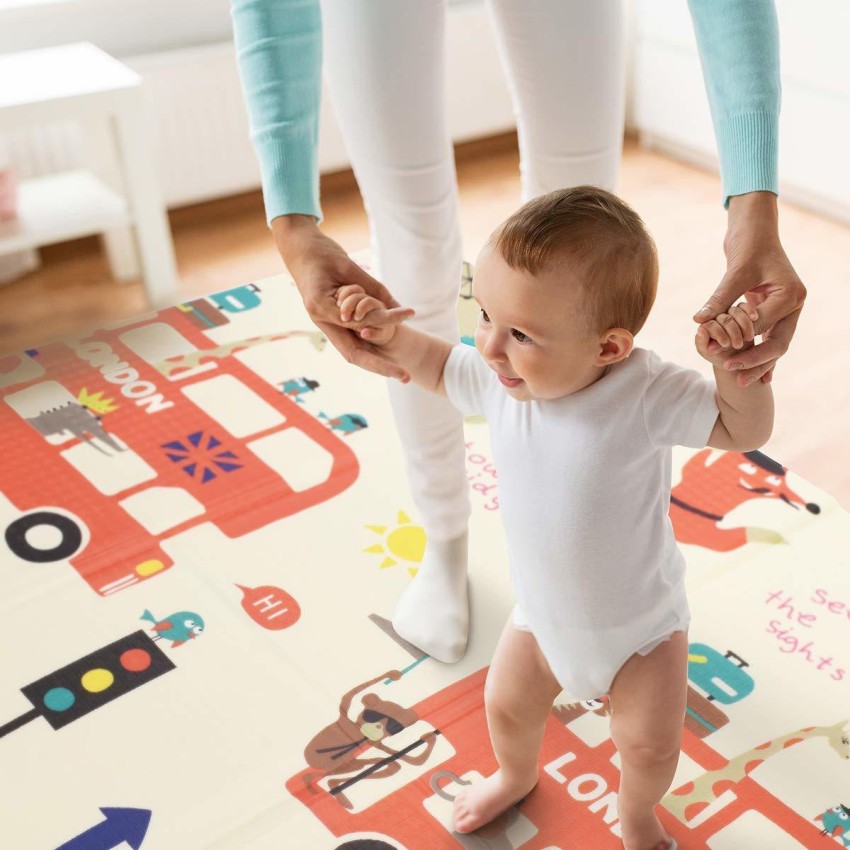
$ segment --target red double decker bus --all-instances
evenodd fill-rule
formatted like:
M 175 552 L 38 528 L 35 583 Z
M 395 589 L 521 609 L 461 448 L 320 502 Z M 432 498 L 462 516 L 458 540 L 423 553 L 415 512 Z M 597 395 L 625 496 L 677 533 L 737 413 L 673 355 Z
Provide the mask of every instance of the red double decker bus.
M 376 763 L 355 773 L 316 779 L 315 771 L 307 767 L 286 781 L 286 789 L 324 825 L 333 836 L 323 850 L 558 850 L 622 850 L 616 790 L 619 786 L 619 758 L 608 732 L 608 719 L 603 702 L 555 705 L 547 721 L 538 786 L 524 801 L 475 834 L 461 835 L 451 829 L 452 804 L 458 788 L 492 774 L 497 768 L 488 737 L 483 694 L 486 670 L 482 670 L 404 710 L 417 721 L 381 741 L 397 755 L 364 743 L 355 753 L 359 758 Z M 665 829 L 689 850 L 735 850 L 758 843 L 758 847 L 809 848 L 821 846 L 820 824 L 799 814 L 749 775 L 737 781 L 727 780 L 709 804 L 688 803 L 686 821 L 661 804 L 659 815 Z M 682 750 L 682 772 L 695 778 L 728 762 L 706 742 L 704 732 L 685 726 Z M 688 800 L 690 781 L 671 789 Z M 392 700 L 392 682 L 380 695 Z M 430 748 L 426 760 L 416 759 Z
M 97 593 L 108 595 L 163 572 L 172 565 L 162 542 L 202 522 L 212 522 L 228 537 L 241 537 L 272 522 L 320 504 L 348 488 L 359 476 L 357 456 L 337 433 L 243 362 L 240 351 L 290 336 L 289 345 L 324 345 L 324 338 L 316 331 L 298 331 L 218 345 L 178 306 L 139 320 L 100 331 L 86 338 L 55 343 L 0 359 L 0 431 L 7 449 L 0 471 L 0 494 L 12 504 L 13 516 L 2 518 L 7 546 L 21 561 L 39 563 L 68 560 Z

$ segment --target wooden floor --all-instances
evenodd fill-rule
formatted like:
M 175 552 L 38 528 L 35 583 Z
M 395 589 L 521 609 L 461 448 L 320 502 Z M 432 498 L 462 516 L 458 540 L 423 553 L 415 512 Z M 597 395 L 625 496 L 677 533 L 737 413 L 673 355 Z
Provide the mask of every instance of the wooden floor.
M 773 437 L 763 450 L 831 495 L 850 511 L 850 382 L 845 371 L 850 365 L 850 228 L 782 202 L 780 226 L 784 247 L 810 292 L 792 347 L 775 371 L 776 421 Z M 692 314 L 715 288 L 726 267 L 721 247 L 725 226 L 718 177 L 642 149 L 627 139 L 618 191 L 644 217 L 658 244 L 661 262 L 661 281 L 656 306 L 637 343 L 677 362 L 711 372 L 694 350 Z M 96 238 L 44 248 L 42 269 L 0 288 L 0 352 L 22 348 L 145 310 L 141 283 L 114 284 Z M 170 214 L 180 276 L 180 297 L 186 299 L 276 274 L 283 269 L 265 224 L 260 193 L 256 192 L 178 210 Z M 487 234 L 520 203 L 516 138 L 511 135 L 461 146 L 457 153 L 462 225 L 466 256 L 473 260 Z M 350 172 L 322 180 L 323 229 L 347 250 L 356 251 L 368 246 L 368 227 L 360 198 Z

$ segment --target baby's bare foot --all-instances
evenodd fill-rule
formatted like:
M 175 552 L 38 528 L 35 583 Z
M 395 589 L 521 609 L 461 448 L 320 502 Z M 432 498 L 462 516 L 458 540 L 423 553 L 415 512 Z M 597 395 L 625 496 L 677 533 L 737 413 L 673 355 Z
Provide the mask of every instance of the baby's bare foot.
M 624 847 L 628 850 L 667 850 L 670 840 L 654 811 L 645 812 L 632 814 L 621 806 L 619 811 Z
M 482 781 L 464 788 L 457 794 L 453 807 L 453 829 L 459 833 L 470 833 L 490 822 L 524 798 L 536 786 L 538 779 L 537 775 L 524 780 L 507 779 L 501 769 Z

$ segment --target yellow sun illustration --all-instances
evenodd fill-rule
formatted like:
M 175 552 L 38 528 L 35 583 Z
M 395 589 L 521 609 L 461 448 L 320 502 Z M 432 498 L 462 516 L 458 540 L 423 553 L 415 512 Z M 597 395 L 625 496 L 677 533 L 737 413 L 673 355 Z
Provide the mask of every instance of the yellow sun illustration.
M 364 526 L 379 535 L 384 536 L 384 542 L 375 544 L 362 550 L 366 552 L 385 554 L 386 556 L 379 566 L 380 570 L 395 565 L 399 562 L 390 555 L 408 563 L 407 569 L 411 576 L 415 575 L 418 570 L 417 564 L 423 559 L 427 538 L 424 528 L 414 524 L 404 511 L 399 510 L 397 518 L 398 526 L 387 533 L 387 526 L 371 525 Z
M 92 411 L 97 414 L 102 414 L 112 412 L 118 409 L 119 406 L 110 398 L 103 398 L 103 392 L 99 391 L 93 394 L 88 393 L 87 388 L 83 387 L 78 398 L 78 402 Z

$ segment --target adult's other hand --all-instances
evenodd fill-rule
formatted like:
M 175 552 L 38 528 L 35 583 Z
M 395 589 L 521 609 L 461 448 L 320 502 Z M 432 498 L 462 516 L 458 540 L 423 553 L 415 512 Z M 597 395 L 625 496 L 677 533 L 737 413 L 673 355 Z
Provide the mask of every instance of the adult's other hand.
M 726 312 L 741 296 L 758 308 L 759 319 L 755 326 L 755 333 L 762 336 L 762 341 L 753 347 L 730 356 L 724 364 L 725 369 L 738 371 L 737 384 L 744 386 L 758 379 L 769 383 L 776 361 L 788 350 L 806 295 L 806 289 L 790 262 L 779 240 L 777 200 L 772 192 L 754 192 L 730 198 L 728 228 L 723 247 L 727 258 L 727 270 L 719 285 L 704 307 L 694 315 L 694 321 L 705 324 L 710 323 L 709 330 L 723 341 L 723 327 L 716 317 Z

